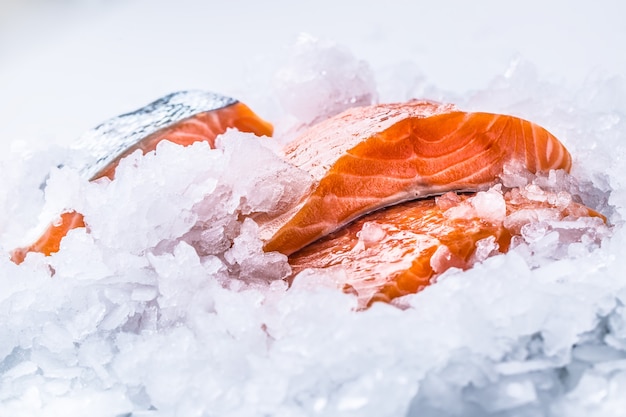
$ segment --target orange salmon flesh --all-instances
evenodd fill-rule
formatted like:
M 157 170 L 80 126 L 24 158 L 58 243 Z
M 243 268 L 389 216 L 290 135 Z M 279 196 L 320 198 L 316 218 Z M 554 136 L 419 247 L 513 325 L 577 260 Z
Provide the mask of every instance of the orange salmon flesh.
M 309 194 L 303 197 L 300 204 L 289 212 L 262 227 L 262 235 L 266 240 L 265 249 L 289 255 L 366 213 L 404 201 L 440 194 L 449 191 L 473 191 L 485 189 L 496 182 L 506 164 L 516 164 L 534 173 L 558 169 L 570 170 L 571 157 L 563 145 L 545 129 L 527 121 L 511 116 L 482 113 L 469 113 L 458 111 L 453 106 L 421 101 L 411 101 L 406 103 L 381 105 L 351 109 L 315 126 L 296 139 L 286 150 L 286 158 L 295 165 L 313 174 L 316 184 Z
M 437 276 L 452 267 L 467 269 L 473 265 L 480 240 L 491 239 L 497 249 L 496 253 L 507 253 L 513 236 L 519 236 L 523 225 L 532 221 L 537 213 L 555 219 L 576 219 L 582 217 L 596 217 L 605 220 L 600 214 L 580 204 L 573 202 L 563 206 L 528 199 L 514 191 L 505 193 L 503 202 L 506 206 L 506 218 L 490 219 L 476 213 L 469 201 L 476 195 L 458 195 L 451 192 L 441 197 L 402 203 L 370 214 L 292 254 L 289 259 L 294 275 L 308 268 L 340 268 L 347 274 L 343 289 L 357 294 L 361 309 L 376 301 L 388 302 L 397 297 L 418 292 L 432 283 Z
M 47 256 L 51 254 L 59 251 L 61 241 L 67 234 L 72 229 L 85 226 L 83 215 L 74 211 L 62 213 L 57 221 L 48 226 L 43 235 L 34 243 L 27 247 L 15 249 L 11 255 L 11 260 L 17 264 L 21 264 L 29 252 L 35 252 L 42 253 Z

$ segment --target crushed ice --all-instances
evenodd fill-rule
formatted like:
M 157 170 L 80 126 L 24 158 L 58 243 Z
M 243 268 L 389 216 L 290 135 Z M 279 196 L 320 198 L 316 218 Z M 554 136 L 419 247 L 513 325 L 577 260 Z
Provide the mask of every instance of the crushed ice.
M 521 227 L 521 237 L 509 254 L 492 257 L 495 241 L 479 241 L 475 264 L 469 271 L 449 270 L 437 284 L 394 302 L 407 308 L 379 303 L 362 312 L 355 312 L 355 296 L 335 290 L 342 270 L 302 272 L 289 288 L 281 279 L 290 268 L 282 255 L 262 253 L 252 214 L 279 210 L 309 185 L 309 176 L 281 162 L 270 142 L 236 132 L 227 132 L 213 151 L 202 143 L 186 148 L 164 143 L 147 155 L 134 154 L 121 163 L 114 181 L 85 182 L 70 168 L 52 168 L 69 155 L 60 150 L 30 154 L 26 159 L 3 156 L 2 165 L 7 178 L 1 185 L 3 257 L 0 266 L 0 416 L 159 416 L 184 415 L 257 416 L 351 415 L 366 416 L 619 416 L 626 407 L 626 282 L 623 258 L 626 235 L 622 226 L 626 204 L 624 125 L 623 81 L 596 79 L 573 93 L 571 88 L 541 81 L 522 65 L 466 99 L 468 107 L 510 112 L 541 123 L 563 139 L 575 158 L 572 177 L 555 171 L 539 177 L 512 169 L 504 173 L 502 186 L 564 206 L 577 199 L 607 216 L 611 229 L 592 219 L 555 219 L 552 213 L 537 213 Z M 306 121 L 372 97 L 372 76 L 341 48 L 312 42 L 292 66 L 295 83 L 278 87 L 289 113 Z M 32 253 L 20 267 L 9 261 L 6 253 L 24 233 L 66 207 L 82 211 L 90 229 L 75 229 L 63 241 L 61 251 L 48 258 Z M 494 219 L 502 219 L 502 189 L 493 189 L 478 195 L 466 208 Z M 330 107 L 304 99 L 311 91 L 332 92 Z M 365 242 L 378 240 L 381 231 L 371 223 L 359 236 Z M 334 94 L 354 69 L 358 77 L 345 96 Z M 384 85 L 383 90 L 399 90 L 400 86 Z M 616 101 L 608 91 L 623 94 Z M 445 208 L 447 197 L 436 203 Z
M 373 71 L 367 62 L 358 59 L 346 48 L 330 40 L 321 40 L 307 34 L 301 34 L 293 48 L 287 64 L 278 70 L 274 77 L 274 91 L 285 113 L 277 125 L 278 141 L 286 142 L 307 126 L 328 118 L 352 107 L 369 105 L 377 102 L 378 95 Z
M 381 225 L 373 221 L 369 221 L 364 223 L 361 229 L 357 234 L 359 241 L 356 245 L 360 248 L 366 249 L 376 243 L 384 239 L 387 233 Z M 358 250 L 356 247 L 353 249 Z

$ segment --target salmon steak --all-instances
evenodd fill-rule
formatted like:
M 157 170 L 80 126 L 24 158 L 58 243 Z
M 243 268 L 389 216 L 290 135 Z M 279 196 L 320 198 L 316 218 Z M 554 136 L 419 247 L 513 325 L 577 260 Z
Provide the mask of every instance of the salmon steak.
M 513 236 L 520 236 L 524 225 L 541 220 L 559 221 L 577 219 L 583 217 L 596 217 L 598 226 L 604 224 L 605 218 L 595 211 L 573 201 L 562 194 L 556 199 L 554 193 L 543 193 L 547 198 L 530 198 L 517 188 L 503 193 L 492 191 L 468 194 L 447 193 L 440 197 L 404 202 L 369 214 L 303 248 L 289 257 L 294 276 L 308 268 L 328 270 L 333 268 L 341 270 L 345 279 L 339 283 L 346 292 L 357 294 L 359 308 L 364 308 L 376 301 L 388 302 L 400 296 L 416 293 L 432 283 L 437 277 L 450 268 L 468 269 L 475 263 L 495 254 L 508 252 Z
M 213 149 L 216 137 L 231 128 L 261 136 L 272 136 L 273 126 L 259 117 L 246 105 L 232 98 L 209 92 L 197 91 L 183 91 L 173 93 L 159 99 L 133 112 L 114 117 L 84 134 L 76 143 L 73 148 L 84 151 L 89 155 L 89 160 L 80 171 L 83 178 L 93 181 L 104 177 L 114 179 L 115 170 L 121 160 L 138 150 L 144 154 L 156 149 L 159 142 L 166 140 L 182 145 L 188 145 L 200 141 L 208 142 Z M 21 263 L 28 252 L 38 252 L 47 255 L 58 251 L 61 239 L 73 228 L 85 226 L 83 216 L 76 211 L 68 210 L 51 223 L 39 239 L 32 244 L 12 251 L 11 258 L 15 263 Z
M 496 183 L 506 164 L 516 165 L 533 173 L 559 169 L 569 170 L 571 165 L 570 154 L 556 137 L 540 126 L 516 117 L 496 114 L 463 112 L 452 105 L 413 100 L 408 102 L 353 108 L 314 126 L 293 141 L 285 150 L 286 160 L 311 174 L 314 181 L 312 189 L 291 209 L 275 218 L 261 220 L 261 235 L 267 251 L 277 251 L 290 255 L 318 239 L 332 232 L 369 212 L 405 201 L 441 194 L 450 191 L 472 191 L 483 190 Z

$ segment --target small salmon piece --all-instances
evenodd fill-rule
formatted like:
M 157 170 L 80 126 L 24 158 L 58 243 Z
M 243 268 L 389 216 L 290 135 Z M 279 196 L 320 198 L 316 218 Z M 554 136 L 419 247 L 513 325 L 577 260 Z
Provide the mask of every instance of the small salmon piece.
M 234 99 L 209 92 L 195 91 L 183 91 L 168 95 L 136 111 L 110 119 L 84 135 L 78 140 L 75 148 L 84 150 L 92 156 L 92 161 L 84 166 L 80 173 L 91 181 L 105 177 L 113 179 L 117 167 L 121 159 L 140 149 L 144 154 L 155 149 L 159 142 L 165 139 L 181 145 L 188 145 L 200 141 L 207 141 L 213 148 L 217 136 L 232 128 L 262 136 L 272 136 L 273 126 L 259 117 L 244 104 Z M 82 214 L 72 211 L 61 214 L 57 222 L 50 225 L 44 233 L 34 244 L 14 250 L 11 255 L 11 259 L 18 264 L 22 262 L 28 252 L 39 252 L 49 255 L 59 250 L 61 240 L 72 228 L 85 226 Z
M 186 146 L 199 141 L 206 141 L 214 149 L 216 137 L 231 128 L 244 132 L 253 133 L 258 136 L 272 136 L 273 128 L 271 124 L 262 120 L 247 106 L 239 101 L 219 109 L 201 113 L 180 121 L 171 126 L 163 128 L 151 134 L 128 148 L 109 162 L 99 171 L 92 175 L 91 180 L 106 177 L 113 179 L 116 168 L 121 160 L 139 149 L 144 154 L 155 149 L 158 143 L 165 140 L 181 145 Z
M 401 202 L 452 191 L 478 191 L 494 184 L 506 164 L 518 164 L 533 173 L 558 169 L 570 170 L 571 157 L 563 145 L 548 131 L 528 121 L 511 116 L 483 113 L 469 113 L 460 111 L 451 105 L 415 100 L 406 103 L 378 105 L 351 109 L 315 126 L 296 139 L 285 151 L 287 160 L 312 174 L 316 184 L 299 204 L 279 217 L 263 224 L 261 229 L 266 251 L 277 251 L 289 255 L 366 213 Z
M 58 220 L 50 225 L 39 239 L 30 246 L 14 250 L 11 255 L 11 260 L 17 264 L 21 264 L 24 260 L 28 252 L 38 252 L 48 256 L 52 253 L 58 252 L 60 248 L 60 243 L 70 230 L 81 227 L 85 227 L 84 219 L 82 215 L 74 211 L 70 211 L 61 214 Z
M 529 222 L 534 213 L 549 211 L 553 219 L 589 217 L 596 217 L 606 221 L 602 215 L 580 204 L 572 202 L 564 207 L 524 198 L 513 192 L 504 194 L 507 219 L 489 219 L 472 212 L 468 200 L 476 194 L 460 195 L 449 193 L 440 198 L 409 201 L 371 213 L 292 254 L 289 259 L 294 275 L 308 268 L 342 268 L 347 276 L 343 290 L 357 294 L 360 308 L 364 308 L 377 301 L 388 302 L 397 297 L 418 292 L 433 282 L 436 277 L 452 267 L 467 269 L 473 265 L 478 242 L 489 237 L 496 243 L 499 253 L 507 253 L 513 236 L 520 235 L 521 226 Z

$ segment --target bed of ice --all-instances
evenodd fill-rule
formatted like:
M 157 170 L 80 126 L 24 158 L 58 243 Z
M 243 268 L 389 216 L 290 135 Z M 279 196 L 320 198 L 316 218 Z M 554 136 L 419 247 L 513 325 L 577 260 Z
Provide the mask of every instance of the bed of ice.
M 271 117 L 277 128 L 277 139 L 262 139 L 232 131 L 222 136 L 214 150 L 201 143 L 185 148 L 165 143 L 147 155 L 134 154 L 120 164 L 115 181 L 86 182 L 72 166 L 83 158 L 62 141 L 47 145 L 41 140 L 6 142 L 1 161 L 0 276 L 0 416 L 109 416 L 113 417 L 200 416 L 624 416 L 626 405 L 626 234 L 623 224 L 626 208 L 626 86 L 622 77 L 600 71 L 574 81 L 546 75 L 522 55 L 482 87 L 459 91 L 442 88 L 420 70 L 419 63 L 382 66 L 363 58 L 347 45 L 302 34 L 276 63 L 265 63 L 246 84 L 251 92 L 241 98 L 260 114 Z M 525 229 L 518 246 L 505 255 L 492 256 L 468 271 L 450 270 L 435 284 L 392 305 L 378 303 L 366 311 L 355 312 L 356 298 L 336 289 L 333 274 L 305 270 L 290 288 L 280 279 L 290 271 L 284 255 L 263 252 L 250 214 L 275 210 L 292 201 L 309 179 L 306 174 L 280 161 L 276 142 L 286 142 L 305 125 L 349 106 L 378 101 L 404 100 L 413 96 L 454 102 L 461 108 L 514 114 L 542 124 L 563 141 L 575 158 L 571 177 L 560 173 L 533 180 L 509 171 L 502 180 L 511 186 L 533 182 L 547 189 L 568 191 L 607 216 L 610 228 L 600 230 L 588 221 L 538 222 Z M 75 229 L 63 240 L 61 251 L 49 258 L 33 253 L 18 267 L 7 258 L 9 250 L 37 235 L 37 230 L 60 210 L 70 207 L 82 212 L 91 230 Z M 159 90 L 138 106 L 158 97 Z

